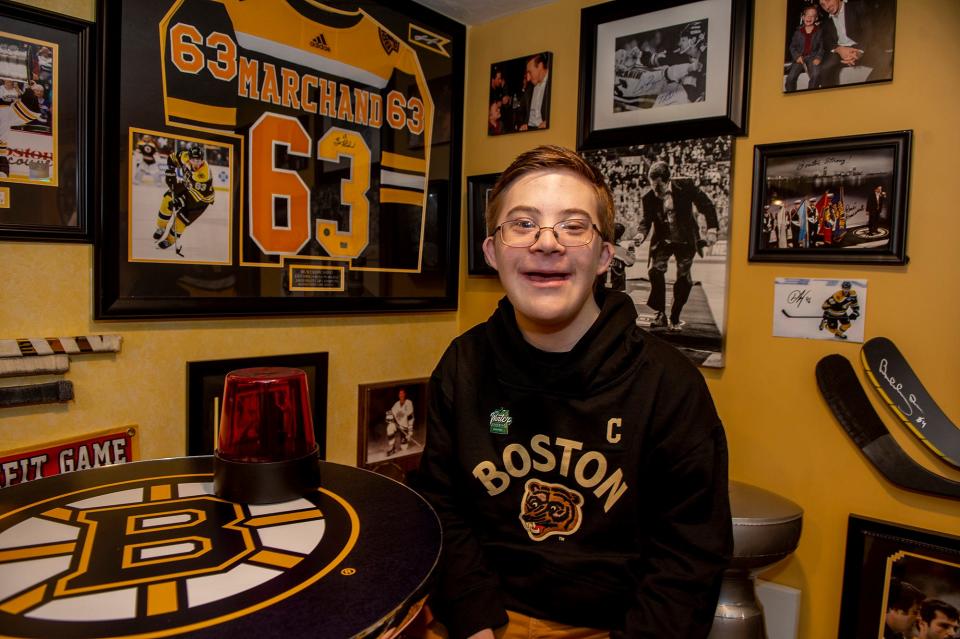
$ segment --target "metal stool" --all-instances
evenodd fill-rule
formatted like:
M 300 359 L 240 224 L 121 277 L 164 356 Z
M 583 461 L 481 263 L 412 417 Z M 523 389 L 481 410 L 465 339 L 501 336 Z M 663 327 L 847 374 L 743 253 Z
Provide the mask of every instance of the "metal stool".
M 802 510 L 797 504 L 774 493 L 748 484 L 732 481 L 729 485 L 734 542 L 733 560 L 724 575 L 718 605 L 709 639 L 766 639 L 763 613 L 756 596 L 754 585 L 755 575 L 790 555 L 797 547 L 802 527 Z

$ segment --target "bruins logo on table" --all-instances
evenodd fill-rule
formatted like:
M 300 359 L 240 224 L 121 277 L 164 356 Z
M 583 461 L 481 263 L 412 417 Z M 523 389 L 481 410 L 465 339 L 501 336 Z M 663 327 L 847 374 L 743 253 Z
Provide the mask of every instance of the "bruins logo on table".
M 161 476 L 81 490 L 38 501 L 0 516 L 0 635 L 20 637 L 164 637 L 219 624 L 265 608 L 294 594 L 330 573 L 352 549 L 358 536 L 358 515 L 344 499 L 322 488 L 307 497 L 279 504 L 243 505 L 225 501 L 214 496 L 210 474 Z

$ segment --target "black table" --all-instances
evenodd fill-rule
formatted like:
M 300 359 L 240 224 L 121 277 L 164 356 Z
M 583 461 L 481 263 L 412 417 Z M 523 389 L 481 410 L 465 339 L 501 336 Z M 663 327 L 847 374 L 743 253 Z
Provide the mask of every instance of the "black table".
M 339 638 L 378 635 L 397 626 L 420 608 L 439 554 L 441 536 L 438 518 L 424 500 L 403 485 L 369 471 L 326 462 L 321 465 L 321 488 L 303 499 L 278 504 L 246 505 L 220 500 L 212 494 L 212 457 L 191 457 L 132 463 L 64 474 L 0 490 L 0 632 L 2 636 L 43 638 L 132 637 L 308 637 Z

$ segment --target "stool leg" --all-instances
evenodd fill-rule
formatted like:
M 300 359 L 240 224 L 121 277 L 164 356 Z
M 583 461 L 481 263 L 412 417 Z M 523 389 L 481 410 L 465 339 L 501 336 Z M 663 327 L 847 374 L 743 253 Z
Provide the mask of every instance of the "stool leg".
M 708 639 L 767 639 L 762 610 L 756 596 L 753 579 L 750 571 L 729 569 L 724 574 L 717 609 Z

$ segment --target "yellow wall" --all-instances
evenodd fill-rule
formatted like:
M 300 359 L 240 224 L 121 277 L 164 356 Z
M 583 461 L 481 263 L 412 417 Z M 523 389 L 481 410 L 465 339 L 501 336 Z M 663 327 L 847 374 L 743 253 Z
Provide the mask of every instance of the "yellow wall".
M 781 493 L 804 507 L 804 532 L 796 554 L 762 576 L 802 590 L 800 637 L 814 639 L 837 636 L 847 514 L 852 513 L 960 534 L 960 502 L 924 496 L 895 488 L 878 474 L 844 433 L 821 398 L 815 384 L 814 366 L 823 355 L 838 352 L 856 362 L 860 345 L 771 337 L 774 277 L 848 277 L 868 280 L 870 298 L 866 324 L 867 337 L 888 336 L 900 346 L 947 414 L 960 422 L 960 341 L 957 337 L 960 303 L 956 294 L 960 260 L 954 246 L 957 224 L 955 164 L 960 141 L 960 91 L 953 79 L 960 64 L 960 43 L 954 33 L 960 22 L 960 4 L 953 0 L 900 0 L 898 10 L 894 82 L 789 95 L 780 92 L 786 2 L 756 0 L 748 137 L 736 139 L 731 229 L 728 326 L 725 370 L 703 369 L 726 427 L 731 451 L 731 477 Z M 913 128 L 914 142 L 908 229 L 908 267 L 783 264 L 750 264 L 747 259 L 754 144 L 889 131 Z M 576 145 L 580 8 L 593 3 L 561 0 L 550 5 L 474 27 L 469 35 L 464 175 L 501 171 L 518 152 L 541 143 Z M 486 134 L 486 98 L 490 64 L 544 50 L 555 53 L 550 130 L 490 138 Z M 459 318 L 461 330 L 488 317 L 501 293 L 495 279 L 466 278 Z M 879 402 L 873 402 L 891 431 L 916 460 L 956 480 L 960 475 L 916 444 Z
M 786 3 L 756 0 L 749 136 L 737 139 L 735 148 L 726 369 L 704 371 L 725 424 L 731 448 L 731 477 L 781 493 L 805 508 L 804 531 L 798 552 L 763 577 L 803 590 L 800 637 L 815 639 L 837 635 L 846 519 L 850 512 L 942 531 L 960 532 L 960 503 L 910 493 L 891 486 L 872 468 L 834 420 L 816 389 L 813 370 L 820 357 L 838 351 L 855 361 L 859 345 L 771 338 L 773 281 L 776 276 L 867 278 L 871 293 L 866 336 L 886 335 L 898 342 L 945 411 L 960 421 L 960 341 L 956 337 L 960 300 L 955 294 L 960 262 L 953 244 L 957 226 L 953 168 L 960 143 L 955 72 L 960 65 L 960 44 L 954 32 L 960 21 L 960 4 L 953 0 L 900 0 L 894 82 L 786 96 L 779 91 Z M 76 358 L 66 378 L 74 381 L 78 399 L 68 406 L 8 409 L 0 417 L 0 450 L 130 422 L 143 426 L 143 457 L 179 454 L 183 449 L 184 361 L 317 350 L 330 352 L 328 449 L 331 460 L 353 462 L 356 443 L 356 388 L 359 383 L 427 375 L 451 337 L 488 316 L 502 292 L 494 279 L 465 276 L 465 257 L 461 269 L 461 305 L 459 313 L 351 317 L 170 322 L 92 322 L 91 317 L 92 248 L 88 246 L 0 243 L 3 278 L 0 288 L 0 337 L 117 332 L 126 339 L 120 355 Z M 747 263 L 753 145 L 760 143 L 898 130 L 915 130 L 908 238 L 908 267 L 826 266 Z M 501 171 L 518 152 L 540 143 L 575 144 L 580 7 L 590 3 L 573 0 L 562 1 L 470 29 L 465 114 L 464 175 Z M 555 53 L 550 130 L 489 138 L 485 130 L 488 65 L 541 50 Z M 957 480 L 960 476 L 919 447 L 876 401 L 878 412 L 907 451 L 921 463 Z M 91 0 L 45 0 L 35 3 L 90 19 L 93 15 Z

